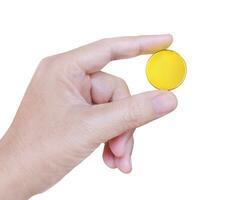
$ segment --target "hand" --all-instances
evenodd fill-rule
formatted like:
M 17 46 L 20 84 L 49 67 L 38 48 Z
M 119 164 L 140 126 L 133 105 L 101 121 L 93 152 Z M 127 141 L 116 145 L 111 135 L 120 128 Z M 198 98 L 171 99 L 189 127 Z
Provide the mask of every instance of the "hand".
M 136 128 L 162 116 L 175 109 L 176 105 L 176 98 L 171 92 L 153 91 L 131 96 L 126 83 L 122 79 L 100 71 L 106 64 L 112 60 L 127 58 L 143 54 L 153 53 L 166 48 L 171 44 L 173 38 L 169 35 L 160 35 L 158 36 L 145 36 L 127 37 L 104 39 L 68 52 L 46 58 L 41 61 L 28 88 L 14 120 L 12 124 L 0 143 L 0 199 L 23 199 L 27 199 L 33 195 L 44 191 L 56 183 L 96 149 L 101 143 L 105 143 L 103 158 L 106 165 L 112 168 L 118 168 L 122 171 L 127 173 L 131 171 L 131 156 L 133 145 L 133 133 Z

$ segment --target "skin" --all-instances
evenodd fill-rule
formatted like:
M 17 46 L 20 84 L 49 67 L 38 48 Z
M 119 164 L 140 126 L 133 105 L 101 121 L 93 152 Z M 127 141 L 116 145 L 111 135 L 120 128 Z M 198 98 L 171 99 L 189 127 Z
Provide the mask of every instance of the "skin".
M 103 154 L 103 161 L 111 168 L 117 168 L 126 174 L 132 170 L 131 159 L 133 144 L 133 133 L 136 128 L 162 116 L 174 110 L 178 104 L 176 98 L 171 92 L 161 91 L 151 91 L 131 96 L 129 92 L 127 85 L 122 79 L 100 71 L 109 61 L 137 56 L 143 54 L 150 54 L 166 48 L 171 44 L 173 38 L 169 35 L 154 35 L 150 36 L 137 36 L 103 39 L 76 49 L 61 54 L 48 57 L 41 61 L 32 79 L 10 128 L 0 141 L 0 199 L 10 200 L 14 199 L 23 200 L 28 199 L 34 195 L 45 191 L 55 184 L 93 152 L 101 143 L 105 143 Z

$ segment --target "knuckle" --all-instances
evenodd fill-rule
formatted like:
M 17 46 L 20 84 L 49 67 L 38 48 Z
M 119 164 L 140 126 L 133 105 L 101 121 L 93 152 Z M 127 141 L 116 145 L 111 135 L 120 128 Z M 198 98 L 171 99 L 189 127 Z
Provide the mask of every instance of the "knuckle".
M 46 57 L 41 60 L 39 65 L 42 66 L 47 66 L 52 64 L 56 58 L 54 57 L 56 56 L 50 56 Z
M 129 95 L 130 93 L 127 83 L 126 84 L 125 80 L 121 79 L 123 78 L 116 77 L 116 88 L 120 88 L 121 90 L 125 89 L 123 90 L 126 91 Z
M 60 73 L 59 69 L 58 71 L 59 65 L 59 56 L 57 55 L 53 55 L 55 56 L 49 56 L 42 59 L 39 64 L 35 73 L 35 78 L 38 77 L 39 77 L 39 78 L 47 75 Z
M 123 86 L 126 87 L 127 85 L 125 81 L 126 80 L 121 79 L 123 78 L 117 77 L 116 76 L 116 81 L 119 86 Z
M 52 68 L 58 65 L 59 56 L 57 55 L 53 55 L 55 56 L 50 56 L 43 58 L 40 62 L 38 66 L 38 68 L 42 69 L 46 69 L 47 70 Z
M 140 124 L 142 117 L 143 113 L 142 112 L 141 106 L 137 103 L 130 103 L 128 106 L 126 113 L 125 111 L 124 121 L 127 127 L 127 128 L 131 129 L 129 128 L 134 128 L 140 126 Z

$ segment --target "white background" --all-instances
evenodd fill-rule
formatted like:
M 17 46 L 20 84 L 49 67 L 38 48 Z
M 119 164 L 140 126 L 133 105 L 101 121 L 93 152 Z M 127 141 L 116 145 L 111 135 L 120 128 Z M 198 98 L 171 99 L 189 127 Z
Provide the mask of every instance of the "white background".
M 187 77 L 183 85 L 174 91 L 179 98 L 179 105 L 176 111 L 163 118 L 138 129 L 135 135 L 135 148 L 133 156 L 133 170 L 131 174 L 125 175 L 116 170 L 107 169 L 101 159 L 101 148 L 99 149 L 55 186 L 45 193 L 31 198 L 35 200 L 66 199 L 70 200 L 89 199 L 121 200 L 126 199 L 199 200 L 240 199 L 240 108 L 239 104 L 240 100 L 239 90 L 240 84 L 240 38 L 239 22 L 240 16 L 238 1 L 204 0 L 199 1 L 185 0 L 122 0 L 118 1 L 110 0 L 88 0 L 82 1 L 62 0 L 43 0 L 39 1 L 27 0 L 6 1 L 0 0 L 0 135 L 4 134 L 14 116 L 26 88 L 39 62 L 43 57 L 71 49 L 101 38 L 128 35 L 171 33 L 174 37 L 174 42 L 171 48 L 179 52 L 186 60 L 188 67 Z M 103 70 L 119 76 L 126 80 L 133 94 L 153 89 L 146 79 L 145 74 L 145 64 L 149 56 L 143 56 L 128 60 L 113 62 Z

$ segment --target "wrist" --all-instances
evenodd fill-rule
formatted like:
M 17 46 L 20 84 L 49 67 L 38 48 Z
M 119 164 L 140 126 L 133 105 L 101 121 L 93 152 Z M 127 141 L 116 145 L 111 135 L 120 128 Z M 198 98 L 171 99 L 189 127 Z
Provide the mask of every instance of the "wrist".
M 25 171 L 23 170 L 22 165 L 19 146 L 15 139 L 11 141 L 11 135 L 8 130 L 6 135 L 0 140 L 0 199 L 13 200 L 25 200 L 30 198 L 31 196 L 29 190 L 29 188 L 27 188 L 26 175 Z

